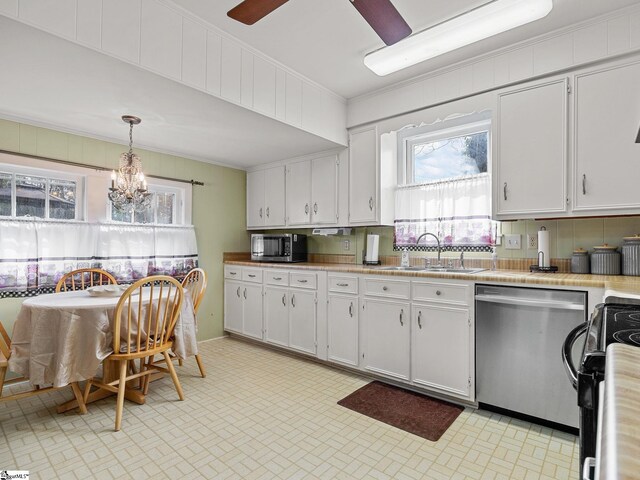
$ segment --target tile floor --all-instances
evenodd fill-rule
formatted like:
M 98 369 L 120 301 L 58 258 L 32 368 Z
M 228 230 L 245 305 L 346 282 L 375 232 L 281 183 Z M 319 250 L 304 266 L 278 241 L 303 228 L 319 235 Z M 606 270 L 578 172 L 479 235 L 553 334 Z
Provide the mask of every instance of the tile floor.
M 0 403 L 0 469 L 29 469 L 32 479 L 121 479 L 125 478 L 218 479 L 423 479 L 565 479 L 578 477 L 578 445 L 574 436 L 501 416 L 467 408 L 437 443 L 433 443 L 341 407 L 335 403 L 370 380 L 366 378 L 228 338 L 200 344 L 208 375 L 205 379 L 199 378 L 192 358 L 179 371 L 187 400 L 179 402 L 169 377 L 153 383 L 145 406 L 126 403 L 122 431 L 113 433 L 115 400 L 107 399 L 90 405 L 88 415 L 55 414 L 55 406 L 73 395 L 66 389 L 33 397 L 25 401 Z

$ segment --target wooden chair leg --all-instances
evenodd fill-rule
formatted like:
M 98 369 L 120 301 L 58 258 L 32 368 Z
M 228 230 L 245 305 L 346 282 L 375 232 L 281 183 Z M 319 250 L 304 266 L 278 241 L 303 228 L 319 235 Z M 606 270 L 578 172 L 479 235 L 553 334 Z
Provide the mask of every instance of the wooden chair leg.
M 197 364 L 201 374 L 202 378 L 205 378 L 206 376 L 206 372 L 201 358 L 199 354 L 196 354 L 195 357 Z
M 115 431 L 119 431 L 121 429 L 121 425 L 126 386 L 127 362 L 126 360 L 120 360 L 120 373 L 118 389 L 116 412 Z
M 92 380 L 90 379 L 86 382 L 83 395 L 83 401 L 86 405 L 92 384 Z
M 73 392 L 77 402 L 78 402 L 78 406 L 80 414 L 85 414 L 88 412 L 87 411 L 83 395 L 78 384 L 78 382 L 72 382 L 71 385 Z
M 167 366 L 176 389 L 180 400 L 184 400 L 184 395 L 177 375 L 174 367 L 169 356 L 168 352 L 164 351 L 163 354 L 167 364 Z

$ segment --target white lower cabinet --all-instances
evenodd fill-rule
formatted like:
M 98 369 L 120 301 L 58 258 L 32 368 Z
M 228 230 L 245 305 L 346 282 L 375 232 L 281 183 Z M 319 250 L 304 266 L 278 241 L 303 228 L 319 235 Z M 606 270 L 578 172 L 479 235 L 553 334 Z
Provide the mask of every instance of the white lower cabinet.
M 224 288 L 224 328 L 227 330 L 238 333 L 242 333 L 243 301 L 242 293 L 243 283 L 238 281 L 226 280 Z
M 290 295 L 289 324 L 289 347 L 302 352 L 315 355 L 317 351 L 316 334 L 316 291 L 291 290 Z
M 285 288 L 266 286 L 265 289 L 264 306 L 265 340 L 266 342 L 281 346 L 288 347 L 289 343 L 289 290 Z
M 468 308 L 421 304 L 412 304 L 411 379 L 414 384 L 435 389 L 443 393 L 466 397 L 470 397 L 471 379 L 470 364 L 471 314 Z
M 410 380 L 410 302 L 403 302 L 364 298 L 364 317 L 363 366 L 366 370 L 403 380 Z
M 328 360 L 350 366 L 357 367 L 359 363 L 358 354 L 359 303 L 357 295 L 343 295 L 329 294 L 328 299 L 328 317 L 327 321 L 328 331 Z
M 245 282 L 231 281 L 227 280 L 225 283 L 225 304 L 224 323 L 225 329 L 234 332 L 243 334 L 261 340 L 263 337 L 263 319 L 262 284 L 253 284 Z

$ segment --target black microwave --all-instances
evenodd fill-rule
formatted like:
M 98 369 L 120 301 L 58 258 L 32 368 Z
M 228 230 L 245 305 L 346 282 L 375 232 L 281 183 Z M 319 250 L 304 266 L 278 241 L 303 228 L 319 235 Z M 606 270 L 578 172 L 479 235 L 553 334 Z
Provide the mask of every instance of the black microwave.
M 298 234 L 251 234 L 251 261 L 276 262 L 307 262 L 307 239 L 306 235 Z

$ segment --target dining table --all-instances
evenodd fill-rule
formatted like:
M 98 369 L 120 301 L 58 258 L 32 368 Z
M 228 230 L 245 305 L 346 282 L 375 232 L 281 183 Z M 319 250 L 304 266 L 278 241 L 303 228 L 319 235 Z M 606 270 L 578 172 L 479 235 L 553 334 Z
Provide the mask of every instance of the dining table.
M 89 289 L 41 295 L 26 299 L 22 305 L 13 328 L 9 369 L 13 372 L 23 375 L 35 387 L 52 386 L 58 388 L 94 377 L 102 364 L 102 375 L 106 382 L 118 378 L 116 365 L 108 357 L 113 351 L 113 336 L 114 314 L 120 296 Z M 191 296 L 185 293 L 180 314 L 175 326 L 172 352 L 179 360 L 198 354 L 196 336 L 197 326 Z M 144 404 L 144 396 L 139 389 L 127 388 L 124 396 L 135 403 Z M 104 390 L 97 390 L 88 396 L 86 403 L 90 403 L 113 394 Z M 58 406 L 58 413 L 78 407 L 75 399 Z M 143 302 L 149 300 L 142 294 Z

